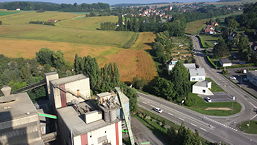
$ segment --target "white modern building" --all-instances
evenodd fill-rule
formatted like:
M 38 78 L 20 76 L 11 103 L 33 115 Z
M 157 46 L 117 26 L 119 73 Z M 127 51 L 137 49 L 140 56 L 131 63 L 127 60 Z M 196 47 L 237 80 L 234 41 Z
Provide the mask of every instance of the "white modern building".
M 172 70 L 177 62 L 178 61 L 172 61 L 168 63 L 167 66 L 168 72 L 172 71 Z M 182 64 L 188 69 L 195 69 L 196 68 L 196 64 L 194 63 L 188 63 L 186 64 Z
M 225 67 L 232 66 L 232 63 L 229 59 L 225 58 L 221 58 L 219 61 L 222 67 Z
M 257 71 L 248 71 L 247 76 L 247 78 L 249 81 L 250 82 L 254 85 L 257 86 Z
M 212 95 L 214 94 L 210 91 L 211 87 L 211 82 L 207 81 L 202 81 L 198 82 L 194 84 L 192 89 L 192 93 L 203 95 Z
M 206 76 L 205 69 L 203 68 L 195 68 L 193 69 L 189 69 L 190 77 L 190 81 L 201 81 L 205 80 Z

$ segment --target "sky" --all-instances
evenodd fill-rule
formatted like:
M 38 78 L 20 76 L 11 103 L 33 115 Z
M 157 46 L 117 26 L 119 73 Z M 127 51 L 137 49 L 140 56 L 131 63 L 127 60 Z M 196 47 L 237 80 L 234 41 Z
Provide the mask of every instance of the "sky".
M 80 3 L 78 4 L 83 3 L 95 3 L 100 2 L 112 4 L 129 3 L 149 3 L 166 2 L 197 2 L 214 1 L 218 1 L 216 0 L 0 0 L 0 2 L 13 1 L 40 1 L 45 2 L 62 3 Z

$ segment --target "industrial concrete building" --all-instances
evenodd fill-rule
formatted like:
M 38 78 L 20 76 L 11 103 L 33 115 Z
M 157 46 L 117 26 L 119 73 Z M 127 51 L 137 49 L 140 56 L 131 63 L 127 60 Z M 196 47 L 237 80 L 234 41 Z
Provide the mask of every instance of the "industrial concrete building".
M 11 88 L 9 87 L 5 87 L 1 89 L 4 95 L 4 96 L 0 97 L 0 144 L 7 145 L 44 145 L 44 144 L 41 138 L 41 129 L 39 119 L 36 108 L 35 107 L 29 97 L 27 93 L 10 94 L 11 90 Z
M 68 103 L 77 102 L 83 102 L 83 101 L 88 99 L 91 97 L 90 92 L 90 87 L 89 78 L 81 74 L 79 75 L 71 76 L 59 79 L 59 75 L 55 72 L 51 72 L 53 73 L 49 73 L 45 74 L 47 85 L 48 94 L 51 105 L 55 108 L 57 108 L 66 107 Z
M 254 85 L 257 86 L 257 71 L 248 71 L 247 76 L 247 78 L 249 81 L 250 82 Z
M 58 121 L 58 133 L 62 141 L 62 145 L 122 145 L 122 125 L 124 122 L 131 135 L 130 127 L 129 112 L 129 100 L 123 93 L 119 92 L 106 92 L 95 95 L 97 96 L 92 97 L 90 93 L 90 87 L 89 78 L 83 75 L 82 74 L 58 79 L 60 78 L 54 73 L 47 73 L 46 76 L 46 80 L 49 81 L 47 87 L 49 91 L 49 95 L 50 101 L 54 108 L 56 109 Z M 133 139 L 133 135 L 131 138 Z M 121 95 L 122 97 L 118 96 Z
M 190 81 L 201 81 L 205 80 L 206 76 L 205 69 L 203 68 L 195 68 L 193 69 L 189 69 L 190 77 Z
M 210 91 L 211 87 L 211 82 L 207 81 L 201 81 L 199 82 L 198 82 L 194 84 L 192 89 L 192 93 L 203 95 L 215 95 Z

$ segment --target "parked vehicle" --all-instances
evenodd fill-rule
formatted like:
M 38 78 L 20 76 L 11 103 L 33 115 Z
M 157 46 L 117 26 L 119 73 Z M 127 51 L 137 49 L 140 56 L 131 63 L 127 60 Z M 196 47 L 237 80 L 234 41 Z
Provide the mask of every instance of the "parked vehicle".
M 212 102 L 212 101 L 209 97 L 205 97 L 205 100 L 208 102 Z
M 229 78 L 232 80 L 236 80 L 236 77 L 233 76 Z
M 162 113 L 163 110 L 159 108 L 155 107 L 154 106 L 153 110 L 159 113 Z

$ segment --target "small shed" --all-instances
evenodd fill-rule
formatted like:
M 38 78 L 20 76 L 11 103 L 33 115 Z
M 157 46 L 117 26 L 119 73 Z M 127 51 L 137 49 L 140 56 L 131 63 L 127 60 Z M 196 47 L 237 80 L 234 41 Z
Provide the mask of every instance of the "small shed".
M 219 61 L 222 67 L 225 67 L 232 66 L 232 62 L 227 58 L 221 58 Z

